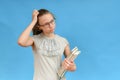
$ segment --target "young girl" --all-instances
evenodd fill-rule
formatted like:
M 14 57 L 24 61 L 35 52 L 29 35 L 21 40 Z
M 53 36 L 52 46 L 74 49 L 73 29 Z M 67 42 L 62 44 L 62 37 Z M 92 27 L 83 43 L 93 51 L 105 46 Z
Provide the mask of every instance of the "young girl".
M 67 70 L 69 71 L 73 71 L 76 70 L 76 67 L 74 62 L 72 61 L 68 61 L 67 58 L 62 62 L 62 56 L 64 52 L 65 57 L 66 57 L 70 54 L 70 50 L 68 42 L 66 39 L 54 33 L 55 27 L 55 18 L 53 14 L 47 10 L 45 9 L 41 9 L 39 10 L 34 10 L 32 16 L 32 20 L 30 24 L 23 32 L 20 36 L 18 40 L 18 44 L 23 47 L 32 46 L 32 47 L 34 54 L 34 76 L 33 80 L 59 80 L 59 78 L 57 74 L 58 69 L 62 66 Z M 32 30 L 33 31 L 33 35 L 31 38 L 30 34 Z M 64 80 L 65 80 L 65 78 L 61 79 Z

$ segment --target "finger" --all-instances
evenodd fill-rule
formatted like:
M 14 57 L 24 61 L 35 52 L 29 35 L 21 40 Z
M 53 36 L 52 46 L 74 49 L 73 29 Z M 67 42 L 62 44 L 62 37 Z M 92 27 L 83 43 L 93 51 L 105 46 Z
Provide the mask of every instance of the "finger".
M 65 61 L 63 65 L 64 69 L 68 70 L 67 69 L 68 67 L 66 62 Z
M 39 14 L 38 10 L 34 10 L 33 13 L 34 14 Z
M 73 66 L 74 65 L 74 61 L 72 60 L 70 61 L 66 60 L 69 65 L 69 66 Z
M 75 63 L 71 63 L 70 66 L 73 66 L 74 64 Z
M 65 67 L 69 67 L 71 65 L 69 63 L 65 62 L 64 65 Z
M 69 67 L 71 65 L 69 63 L 65 63 L 65 65 Z
M 65 62 L 69 64 L 70 64 L 70 61 L 67 59 L 65 59 Z
M 32 11 L 36 12 L 39 11 L 35 9 Z

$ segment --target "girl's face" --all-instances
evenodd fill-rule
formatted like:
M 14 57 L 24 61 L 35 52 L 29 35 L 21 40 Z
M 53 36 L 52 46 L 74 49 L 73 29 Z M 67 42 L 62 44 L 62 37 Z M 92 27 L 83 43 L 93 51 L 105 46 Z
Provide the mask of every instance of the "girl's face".
M 55 26 L 55 22 L 53 16 L 49 13 L 47 14 L 46 14 L 38 18 L 39 20 L 39 26 L 40 24 L 39 29 L 43 31 L 43 33 L 48 33 L 46 34 L 53 33 L 54 33 Z

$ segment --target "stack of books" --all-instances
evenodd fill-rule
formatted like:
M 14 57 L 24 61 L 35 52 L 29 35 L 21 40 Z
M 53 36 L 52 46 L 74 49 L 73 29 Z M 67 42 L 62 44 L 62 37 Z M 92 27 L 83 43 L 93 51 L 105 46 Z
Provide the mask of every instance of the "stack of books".
M 79 53 L 80 55 L 81 51 L 80 52 L 76 46 L 75 48 L 73 48 L 71 53 L 67 58 L 68 60 L 72 61 L 76 60 L 75 59 L 78 55 Z M 65 70 L 61 65 L 61 67 L 58 71 L 58 73 L 57 73 L 60 79 L 62 79 L 65 74 L 67 70 Z

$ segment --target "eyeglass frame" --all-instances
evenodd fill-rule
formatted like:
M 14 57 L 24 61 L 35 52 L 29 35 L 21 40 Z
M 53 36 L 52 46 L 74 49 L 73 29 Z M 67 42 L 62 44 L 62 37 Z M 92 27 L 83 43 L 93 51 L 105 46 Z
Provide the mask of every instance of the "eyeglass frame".
M 49 25 L 55 23 L 55 19 L 52 19 L 52 20 L 42 25 L 39 24 L 39 26 L 40 26 L 46 27 L 51 26 Z

